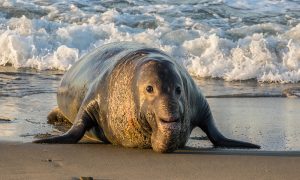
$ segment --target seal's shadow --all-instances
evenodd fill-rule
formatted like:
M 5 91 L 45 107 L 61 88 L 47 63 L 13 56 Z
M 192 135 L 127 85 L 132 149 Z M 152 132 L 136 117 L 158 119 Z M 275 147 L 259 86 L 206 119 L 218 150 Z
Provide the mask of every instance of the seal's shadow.
M 188 147 L 184 147 L 184 148 L 177 150 L 171 154 L 176 154 L 181 155 L 179 154 L 204 155 L 224 155 L 233 156 L 231 155 L 238 156 L 273 156 L 292 157 L 300 157 L 300 151 L 271 151 L 255 150 L 249 149 L 249 150 L 233 148 L 214 148 L 216 147 L 208 148 L 200 148 Z

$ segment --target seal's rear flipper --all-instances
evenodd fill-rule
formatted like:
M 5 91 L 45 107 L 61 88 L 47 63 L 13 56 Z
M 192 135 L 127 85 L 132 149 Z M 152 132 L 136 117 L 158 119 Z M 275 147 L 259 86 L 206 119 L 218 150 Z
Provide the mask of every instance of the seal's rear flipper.
M 61 111 L 57 106 L 56 108 L 55 108 L 48 114 L 47 118 L 47 122 L 50 124 L 56 125 L 54 124 L 58 123 L 70 123 L 70 121 L 68 119 Z
M 213 119 L 209 119 L 207 122 L 207 123 L 201 125 L 203 126 L 199 127 L 205 132 L 210 140 L 214 145 L 216 147 L 221 147 L 240 148 L 254 148 L 259 149 L 260 147 L 261 146 L 257 145 L 251 143 L 245 142 L 229 139 L 223 136 L 218 130 L 215 126 Z
M 49 138 L 41 139 L 33 141 L 33 143 L 49 143 L 56 144 L 54 143 L 68 144 L 77 143 L 84 135 L 87 127 L 85 123 L 81 120 L 82 121 L 79 121 L 71 127 L 71 129 L 64 134 L 63 135 Z

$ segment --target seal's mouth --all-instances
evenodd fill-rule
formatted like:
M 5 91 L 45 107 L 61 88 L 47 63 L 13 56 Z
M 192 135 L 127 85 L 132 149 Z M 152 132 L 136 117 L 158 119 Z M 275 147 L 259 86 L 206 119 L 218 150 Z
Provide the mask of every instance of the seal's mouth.
M 179 118 L 171 117 L 169 118 L 159 118 L 160 122 L 165 123 L 175 123 L 180 121 L 180 119 Z

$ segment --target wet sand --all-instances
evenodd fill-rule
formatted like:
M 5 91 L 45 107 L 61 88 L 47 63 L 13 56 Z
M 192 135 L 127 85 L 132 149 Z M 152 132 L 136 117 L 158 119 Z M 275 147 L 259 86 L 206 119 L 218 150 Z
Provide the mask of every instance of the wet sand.
M 260 150 L 271 151 L 300 151 L 300 125 L 299 116 L 300 98 L 276 98 L 272 97 L 270 98 L 207 98 L 219 129 L 227 137 L 259 144 L 263 148 Z M 13 141 L 30 142 L 36 138 L 40 137 L 45 134 L 58 135 L 62 133 L 55 127 L 48 124 L 46 118 L 51 109 L 56 106 L 56 98 L 54 93 L 49 94 L 45 93 L 43 94 L 31 95 L 20 98 L 16 97 L 4 97 L 0 98 L 0 118 L 12 120 L 10 121 L 0 121 L 0 141 Z M 192 133 L 187 146 L 199 148 L 207 147 L 211 147 L 211 143 L 205 137 L 206 135 L 199 129 L 195 129 Z
M 0 145 L 0 179 L 74 179 L 82 177 L 92 177 L 95 179 L 205 179 L 290 179 L 297 179 L 300 175 L 300 151 L 289 152 L 245 151 L 238 150 L 230 151 L 219 149 L 195 149 L 179 150 L 170 154 L 162 154 L 156 153 L 151 150 L 131 149 L 102 144 L 84 144 L 62 145 L 54 145 L 23 143 L 2 142 Z

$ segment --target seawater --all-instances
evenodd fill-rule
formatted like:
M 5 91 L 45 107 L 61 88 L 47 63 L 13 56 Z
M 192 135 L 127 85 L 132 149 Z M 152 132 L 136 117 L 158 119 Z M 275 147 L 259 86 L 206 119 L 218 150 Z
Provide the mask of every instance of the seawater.
M 298 116 L 300 89 L 300 1 L 294 0 L 282 0 L 278 1 L 268 0 L 257 1 L 249 0 L 240 0 L 236 1 L 228 0 L 188 0 L 184 1 L 150 0 L 113 0 L 96 1 L 67 0 L 63 1 L 51 0 L 5 0 L 0 2 L 0 140 L 15 140 L 27 142 L 32 140 L 36 134 L 42 134 L 48 132 L 54 134 L 59 132 L 45 122 L 47 114 L 56 104 L 56 90 L 63 74 L 81 57 L 95 48 L 107 43 L 122 41 L 134 41 L 164 50 L 186 67 L 204 93 L 208 98 L 219 126 L 227 136 L 260 142 L 265 150 L 300 150 L 300 136 Z M 193 139 L 188 143 L 192 146 L 200 147 L 204 144 L 197 144 Z M 278 118 L 265 115 L 279 113 Z M 193 136 L 198 137 L 202 134 L 196 130 Z M 251 133 L 244 127 L 251 127 Z
M 196 1 L 192 0 L 182 1 L 152 0 L 148 1 L 142 0 L 116 0 L 92 1 L 67 0 L 63 1 L 49 0 L 5 0 L 0 2 L 0 65 L 10 65 L 16 68 L 27 67 L 42 70 L 50 69 L 67 70 L 84 54 L 103 44 L 119 41 L 135 41 L 162 49 L 184 64 L 191 74 L 197 77 L 207 77 L 220 78 L 227 81 L 255 79 L 260 82 L 297 83 L 300 79 L 300 2 L 295 0 L 282 0 L 278 1 L 268 0 L 257 1 L 249 0 L 241 0 L 237 1 L 229 0 Z

